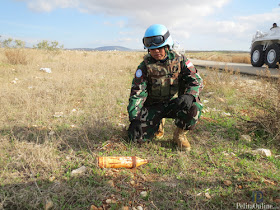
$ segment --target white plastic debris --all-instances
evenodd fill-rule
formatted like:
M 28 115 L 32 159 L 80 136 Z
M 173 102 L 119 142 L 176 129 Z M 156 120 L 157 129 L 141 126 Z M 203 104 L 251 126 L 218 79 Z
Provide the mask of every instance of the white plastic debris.
M 72 176 L 84 174 L 86 172 L 87 168 L 84 166 L 81 167 L 72 171 L 71 174 Z
M 209 102 L 209 100 L 203 100 L 203 104 L 205 104 Z
M 147 197 L 148 193 L 146 191 L 142 191 L 140 194 L 141 197 L 143 198 Z
M 224 116 L 231 116 L 231 114 L 226 112 L 225 112 L 220 113 Z
M 56 113 L 52 116 L 58 118 L 60 117 L 63 117 L 63 112 L 54 112 Z
M 40 71 L 43 71 L 47 73 L 52 73 L 51 68 L 40 68 Z
M 224 151 L 221 153 L 225 156 L 236 156 L 236 154 L 232 152 L 228 153 L 225 151 Z
M 263 156 L 266 157 L 270 157 L 272 154 L 270 150 L 269 149 L 259 148 L 261 149 L 257 149 L 252 151 L 254 154 L 258 154 Z
M 12 84 L 16 84 L 18 80 L 18 78 L 16 78 L 12 81 L 11 82 Z

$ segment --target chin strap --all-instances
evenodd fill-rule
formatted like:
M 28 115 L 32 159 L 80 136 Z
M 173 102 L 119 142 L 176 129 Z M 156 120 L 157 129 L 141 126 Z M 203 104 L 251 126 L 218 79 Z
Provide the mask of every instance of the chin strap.
M 161 63 L 164 63 L 168 58 L 169 47 L 167 46 L 164 47 L 166 56 L 165 57 L 163 60 L 160 60 Z

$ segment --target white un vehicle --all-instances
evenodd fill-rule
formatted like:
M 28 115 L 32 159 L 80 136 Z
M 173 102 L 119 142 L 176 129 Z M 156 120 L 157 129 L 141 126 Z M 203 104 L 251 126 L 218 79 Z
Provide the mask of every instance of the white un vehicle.
M 275 27 L 277 28 L 272 28 L 269 32 L 265 33 L 264 33 L 258 30 L 252 40 L 251 49 L 251 64 L 255 67 L 261 67 L 264 63 L 270 68 L 274 68 L 278 67 L 278 65 L 280 58 L 280 27 Z

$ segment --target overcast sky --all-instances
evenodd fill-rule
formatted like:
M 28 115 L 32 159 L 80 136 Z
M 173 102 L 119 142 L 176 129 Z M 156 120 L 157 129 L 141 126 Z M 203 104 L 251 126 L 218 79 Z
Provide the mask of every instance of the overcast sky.
M 134 49 L 143 49 L 142 40 L 146 28 L 155 23 L 164 24 L 169 30 L 173 39 L 180 43 L 180 46 L 186 50 L 242 50 L 249 51 L 252 37 L 257 30 L 264 31 L 268 31 L 274 21 L 280 25 L 280 0 L 175 0 L 171 1 L 165 0 L 0 0 L 0 30 L 1 40 L 8 38 L 18 39 L 26 41 L 27 45 L 31 46 L 43 40 L 57 41 L 66 48 L 82 48 L 86 47 L 91 48 L 113 45 L 126 47 Z

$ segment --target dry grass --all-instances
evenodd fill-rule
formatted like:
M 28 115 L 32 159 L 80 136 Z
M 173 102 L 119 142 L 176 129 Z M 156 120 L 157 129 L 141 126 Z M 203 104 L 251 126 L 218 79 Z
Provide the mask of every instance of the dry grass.
M 277 197 L 277 183 L 280 179 L 275 175 L 279 169 L 279 162 L 276 158 L 268 159 L 257 158 L 253 160 L 242 158 L 244 147 L 249 150 L 254 146 L 237 142 L 240 130 L 236 118 L 227 118 L 213 112 L 205 113 L 197 129 L 189 134 L 194 150 L 189 154 L 181 153 L 171 141 L 172 137 L 172 121 L 167 119 L 166 136 L 162 141 L 155 141 L 142 145 L 125 144 L 126 134 L 123 127 L 128 125 L 128 118 L 126 109 L 133 75 L 144 54 L 140 52 L 94 52 L 64 51 L 55 55 L 43 51 L 30 49 L 26 51 L 28 61 L 26 65 L 13 65 L 7 61 L 4 50 L 0 48 L 0 105 L 0 208 L 9 209 L 42 209 L 48 200 L 52 200 L 55 209 L 88 209 L 92 204 L 104 209 L 119 209 L 123 206 L 135 207 L 141 206 L 147 209 L 189 209 L 194 207 L 198 209 L 217 209 L 223 204 L 224 209 L 230 209 L 235 203 L 249 200 L 251 191 L 265 189 L 267 202 Z M 203 75 L 206 85 L 201 97 L 210 101 L 206 106 L 237 114 L 242 110 L 251 110 L 242 91 L 236 89 L 249 90 L 253 85 L 242 87 L 245 82 L 240 82 L 240 75 L 235 75 L 230 71 L 225 75 L 215 70 Z M 98 169 L 95 157 L 108 155 L 134 155 L 149 159 L 150 163 L 135 170 L 124 170 Z M 78 177 L 71 177 L 71 171 L 82 166 L 87 166 L 87 173 Z M 236 158 L 221 155 L 224 151 L 237 153 Z M 207 189 L 213 198 L 209 199 L 197 195 L 205 192 Z M 227 187 L 222 184 L 225 179 L 233 180 L 232 186 Z M 143 191 L 148 191 L 148 198 L 142 198 L 138 195 Z M 43 67 L 51 68 L 51 74 L 39 70 Z M 105 203 L 108 198 L 118 201 L 114 204 Z M 266 186 L 262 180 L 269 180 L 271 184 Z M 274 152 L 278 150 L 272 146 Z
M 225 62 L 236 63 L 245 63 L 250 64 L 250 53 L 244 52 L 215 52 L 209 51 L 211 52 L 191 52 L 187 53 L 188 57 L 197 59 L 215 61 Z
M 24 49 L 18 49 L 16 48 L 12 49 L 13 48 L 10 49 L 6 48 L 8 49 L 5 49 L 5 55 L 8 63 L 11 64 L 15 65 L 18 64 L 26 65 L 28 61 L 27 62 L 27 57 L 26 50 Z
M 268 139 L 269 142 L 273 142 L 280 147 L 280 130 L 279 132 L 280 124 L 280 78 L 276 79 L 274 78 L 270 78 L 269 75 L 265 75 L 269 77 L 267 77 L 260 80 L 259 88 L 250 96 L 250 100 L 254 106 L 258 108 L 259 112 L 253 120 L 251 126 L 251 130 L 259 137 Z
M 30 50 L 29 56 L 35 55 L 29 65 L 26 66 L 6 64 L 2 63 L 1 70 L 2 75 L 0 79 L 0 99 L 1 107 L 0 114 L 1 134 L 8 134 L 15 144 L 21 144 L 20 141 L 26 141 L 31 143 L 24 146 L 30 146 L 30 150 L 35 150 L 32 145 L 39 143 L 43 144 L 42 148 L 48 148 L 44 146 L 55 144 L 57 146 L 62 143 L 66 147 L 83 148 L 88 146 L 88 138 L 98 143 L 111 136 L 114 131 L 113 127 L 118 127 L 118 123 L 127 119 L 126 114 L 126 106 L 130 90 L 130 86 L 132 71 L 136 68 L 134 64 L 139 63 L 142 55 L 135 53 L 127 53 L 127 55 L 121 55 L 117 52 L 90 52 L 85 55 L 83 52 L 69 51 L 64 51 L 60 55 L 53 57 L 43 51 L 34 50 Z M 50 67 L 53 73 L 49 74 L 38 70 L 42 67 Z M 45 158 L 43 151 L 37 154 L 37 158 Z M 53 170 L 53 167 L 49 167 L 49 172 Z M 125 57 L 127 61 L 123 61 L 123 56 Z M 48 163 L 55 162 L 50 159 Z M 3 179 L 1 183 L 7 183 Z M 22 153 L 24 150 L 21 145 Z M 6 138 L 1 141 L 7 141 Z

